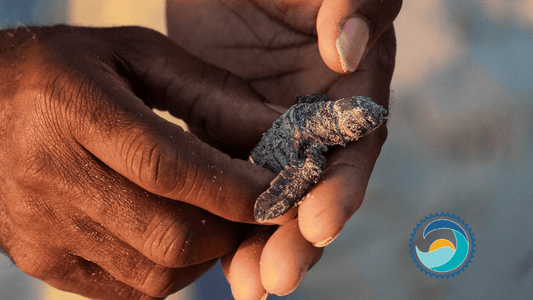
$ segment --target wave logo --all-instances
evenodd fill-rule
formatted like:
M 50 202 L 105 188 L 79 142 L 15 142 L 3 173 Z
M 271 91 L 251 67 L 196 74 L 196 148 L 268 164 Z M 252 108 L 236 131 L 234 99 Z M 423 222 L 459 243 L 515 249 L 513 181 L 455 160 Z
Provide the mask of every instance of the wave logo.
M 415 263 L 427 274 L 434 275 L 442 278 L 451 276 L 453 277 L 465 269 L 471 261 L 475 247 L 473 235 L 467 225 L 459 218 L 452 215 L 442 213 L 427 217 L 419 223 L 412 234 L 410 250 Z

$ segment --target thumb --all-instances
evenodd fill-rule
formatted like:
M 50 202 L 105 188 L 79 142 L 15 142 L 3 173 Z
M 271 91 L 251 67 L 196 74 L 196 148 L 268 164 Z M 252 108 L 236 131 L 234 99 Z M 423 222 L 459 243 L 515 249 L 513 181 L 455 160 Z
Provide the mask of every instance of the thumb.
M 128 65 L 128 72 L 122 72 L 121 76 L 128 85 L 108 84 L 116 80 L 116 76 L 103 74 L 100 80 L 105 89 L 93 89 L 93 95 L 100 99 L 97 112 L 90 112 L 83 130 L 77 137 L 78 142 L 105 164 L 148 191 L 158 195 L 192 204 L 232 221 L 253 222 L 253 206 L 256 198 L 269 184 L 273 178 L 273 174 L 248 162 L 231 158 L 227 155 L 203 143 L 193 135 L 157 116 L 149 106 L 167 110 L 191 124 L 202 127 L 220 139 L 228 139 L 233 143 L 256 143 L 279 114 L 264 105 L 261 98 L 237 77 L 206 64 L 185 52 L 162 36 L 150 33 L 141 40 L 132 40 L 135 44 L 135 53 L 131 53 L 126 48 L 120 49 L 121 61 Z
M 322 58 L 328 67 L 334 71 L 340 73 L 347 73 L 355 71 L 364 56 L 381 35 L 392 23 L 398 14 L 402 4 L 402 0 L 383 0 L 379 1 L 375 0 L 325 0 L 322 5 L 318 13 L 317 20 L 317 29 L 319 48 Z

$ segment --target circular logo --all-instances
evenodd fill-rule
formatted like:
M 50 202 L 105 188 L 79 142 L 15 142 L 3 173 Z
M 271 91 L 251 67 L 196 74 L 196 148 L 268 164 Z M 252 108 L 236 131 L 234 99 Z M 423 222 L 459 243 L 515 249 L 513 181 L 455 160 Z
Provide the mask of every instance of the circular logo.
M 471 261 L 473 255 L 475 246 L 473 236 L 469 227 L 457 216 L 442 213 L 428 216 L 418 224 L 411 235 L 410 244 L 410 249 L 411 255 L 418 267 L 427 274 L 440 278 L 445 278 L 453 277 L 465 269 Z

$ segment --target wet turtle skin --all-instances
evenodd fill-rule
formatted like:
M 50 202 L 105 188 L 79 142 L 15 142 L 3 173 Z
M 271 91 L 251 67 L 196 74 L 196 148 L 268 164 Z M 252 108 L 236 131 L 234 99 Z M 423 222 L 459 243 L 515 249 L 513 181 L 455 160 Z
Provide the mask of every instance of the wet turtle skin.
M 261 194 L 256 201 L 254 211 L 254 216 L 257 221 L 264 222 L 283 215 L 294 206 L 300 203 L 303 197 L 313 185 L 317 183 L 323 170 L 326 166 L 326 159 L 322 153 L 327 151 L 329 146 L 340 145 L 344 146 L 348 143 L 359 139 L 379 127 L 388 118 L 388 112 L 381 106 L 375 103 L 369 97 L 359 96 L 330 101 L 326 95 L 318 94 L 307 96 L 298 96 L 298 102 L 290 108 L 274 122 L 272 126 L 263 136 L 261 140 L 252 150 L 250 159 L 255 164 L 279 174 L 271 183 L 270 188 Z

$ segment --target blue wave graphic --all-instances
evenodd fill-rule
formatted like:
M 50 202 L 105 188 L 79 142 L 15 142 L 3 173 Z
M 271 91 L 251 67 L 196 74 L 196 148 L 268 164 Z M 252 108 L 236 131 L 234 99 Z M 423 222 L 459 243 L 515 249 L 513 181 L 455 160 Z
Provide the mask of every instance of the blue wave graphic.
M 445 264 L 450 261 L 456 252 L 453 248 L 445 247 L 429 252 L 422 252 L 416 246 L 416 252 L 419 258 L 420 262 L 430 269 L 434 270 L 434 268 L 438 267 Z
M 468 240 L 467 236 L 463 228 L 456 223 L 450 220 L 446 219 L 438 219 L 434 221 L 433 221 L 429 224 L 428 224 L 424 230 L 423 235 L 424 238 L 430 233 L 436 230 L 445 229 L 455 230 L 456 231 L 460 233 L 464 236 L 464 238 Z
M 461 266 L 468 256 L 470 247 L 469 245 L 468 238 L 463 228 L 453 221 L 446 219 L 438 219 L 427 225 L 423 233 L 423 239 L 430 233 L 437 230 L 452 230 L 455 237 L 456 243 L 455 249 L 448 246 L 441 247 L 437 249 L 427 252 L 420 251 L 418 247 L 416 247 L 416 252 L 421 263 L 428 268 L 436 272 L 446 273 L 454 270 Z
M 442 265 L 431 269 L 437 272 L 448 272 L 453 270 L 461 266 L 461 265 L 466 259 L 468 255 L 469 249 L 469 244 L 467 239 L 462 235 L 457 232 L 458 231 L 453 230 L 457 243 L 456 249 L 454 255 L 449 261 Z

